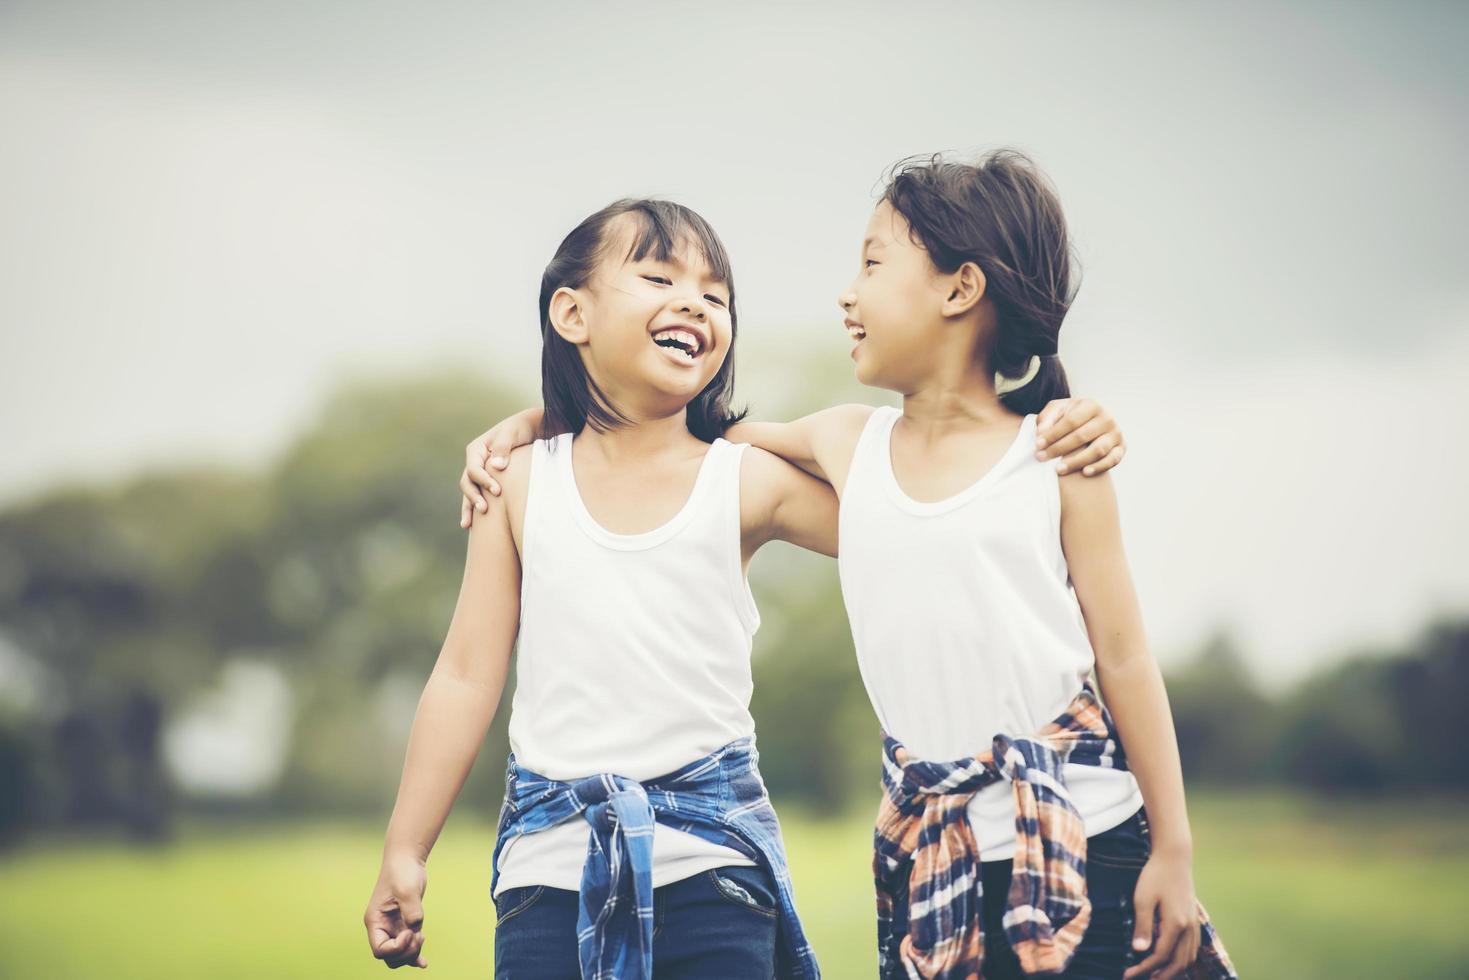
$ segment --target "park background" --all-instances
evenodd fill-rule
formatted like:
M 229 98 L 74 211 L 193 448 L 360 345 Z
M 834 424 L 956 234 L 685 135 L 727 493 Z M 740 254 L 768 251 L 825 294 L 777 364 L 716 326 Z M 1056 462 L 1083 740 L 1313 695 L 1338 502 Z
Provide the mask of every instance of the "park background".
M 1469 8 L 1457 3 L 772 5 L 186 2 L 0 4 L 0 719 L 0 916 L 13 927 L 0 977 L 380 976 L 360 928 L 414 705 L 446 630 L 464 558 L 455 483 L 468 439 L 537 396 L 536 285 L 556 242 L 581 217 L 620 195 L 667 195 L 709 216 L 734 256 L 741 314 L 739 394 L 759 418 L 786 418 L 840 400 L 889 401 L 853 385 L 834 297 L 855 271 L 859 236 L 885 167 L 906 154 L 1015 146 L 1030 153 L 1059 185 L 1085 277 L 1060 348 L 1075 386 L 1119 417 L 1132 451 L 1114 477 L 1152 644 L 1170 682 L 1195 824 L 1197 885 L 1246 977 L 1464 977 L 1469 971 L 1462 912 L 1469 895 L 1469 771 L 1460 713 L 1469 693 L 1469 517 L 1465 517 L 1469 287 L 1464 162 L 1469 145 Z M 772 545 L 750 571 L 764 619 L 754 650 L 762 766 L 786 826 L 801 907 L 829 977 L 870 976 L 872 923 L 867 824 L 877 797 L 876 729 L 857 674 L 832 562 Z M 434 976 L 485 976 L 490 962 L 489 862 L 506 744 L 503 711 L 430 864 L 426 950 Z

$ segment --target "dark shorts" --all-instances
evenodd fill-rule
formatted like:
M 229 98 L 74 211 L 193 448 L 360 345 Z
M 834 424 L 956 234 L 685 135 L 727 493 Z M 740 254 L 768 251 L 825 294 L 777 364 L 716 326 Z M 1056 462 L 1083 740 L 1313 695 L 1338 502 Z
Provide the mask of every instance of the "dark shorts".
M 1060 976 L 1074 980 L 1118 980 L 1127 967 L 1139 960 L 1129 947 L 1134 924 L 1133 896 L 1140 873 L 1150 854 L 1150 838 L 1145 811 L 1141 809 L 1117 827 L 1088 838 L 1086 861 L 1087 891 L 1092 907 L 1091 921 L 1067 971 Z M 1002 921 L 1011 873 L 1011 861 L 983 862 L 982 867 L 985 947 L 984 980 L 1022 980 L 1023 976 L 1017 958 L 1005 940 Z
M 733 980 L 770 980 L 774 975 L 778 915 L 775 886 L 769 874 L 756 867 L 725 867 L 698 874 L 654 890 L 653 962 L 655 980 L 726 978 Z M 580 980 L 576 932 L 578 893 L 539 885 L 507 889 L 496 899 L 495 970 L 496 980 Z

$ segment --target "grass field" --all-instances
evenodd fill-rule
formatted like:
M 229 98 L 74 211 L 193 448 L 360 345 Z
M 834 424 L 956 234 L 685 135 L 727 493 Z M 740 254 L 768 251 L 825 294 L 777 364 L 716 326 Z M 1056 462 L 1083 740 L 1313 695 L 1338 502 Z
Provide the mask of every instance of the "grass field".
M 141 978 L 380 977 L 385 969 L 370 957 L 359 919 L 378 865 L 379 829 L 309 822 L 251 830 L 196 829 L 171 846 L 149 850 L 108 842 L 43 841 L 0 858 L 0 918 L 9 933 L 0 976 L 31 978 Z M 1244 978 L 1469 978 L 1469 845 L 1465 841 L 1469 801 L 1430 801 L 1406 817 L 1385 804 L 1338 805 L 1286 796 L 1194 795 L 1197 885 Z M 872 976 L 872 895 L 867 869 L 868 828 L 862 816 L 834 822 L 803 818 L 791 811 L 783 817 L 800 908 L 827 977 L 839 980 Z M 462 817 L 452 820 L 430 863 L 426 927 L 430 978 L 489 976 L 492 913 L 487 894 L 493 827 Z

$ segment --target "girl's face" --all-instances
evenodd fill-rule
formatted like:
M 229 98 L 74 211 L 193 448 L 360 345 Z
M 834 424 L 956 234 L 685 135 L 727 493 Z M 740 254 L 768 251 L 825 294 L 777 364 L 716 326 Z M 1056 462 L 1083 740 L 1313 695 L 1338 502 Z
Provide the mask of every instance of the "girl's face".
M 575 292 L 585 335 L 578 342 L 589 373 L 620 411 L 633 417 L 661 417 L 680 411 L 712 381 L 731 349 L 732 334 L 728 289 L 696 247 L 686 244 L 663 261 L 651 254 L 642 259 L 628 259 L 633 219 L 622 217 L 607 232 L 610 241 L 588 286 Z
M 853 340 L 852 352 L 857 378 L 861 383 L 906 393 L 915 390 L 922 379 L 931 375 L 943 338 L 944 319 L 940 313 L 948 288 L 945 278 L 933 266 L 927 252 L 912 239 L 907 221 L 884 200 L 875 210 L 865 230 L 859 274 L 837 301 L 845 313 L 844 324 Z

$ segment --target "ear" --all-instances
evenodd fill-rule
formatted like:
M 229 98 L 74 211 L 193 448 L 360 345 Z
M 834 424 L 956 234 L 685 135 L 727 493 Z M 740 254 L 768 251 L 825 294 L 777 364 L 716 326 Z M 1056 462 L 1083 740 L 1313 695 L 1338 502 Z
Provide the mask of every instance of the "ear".
M 576 291 L 568 287 L 561 287 L 551 296 L 548 312 L 552 326 L 561 337 L 573 345 L 581 345 L 588 342 L 589 332 L 581 303 L 581 298 Z
M 948 317 L 957 317 L 969 313 L 984 297 L 987 282 L 982 270 L 974 262 L 966 262 L 955 272 L 949 276 L 948 288 L 949 292 L 941 308 L 941 315 Z

